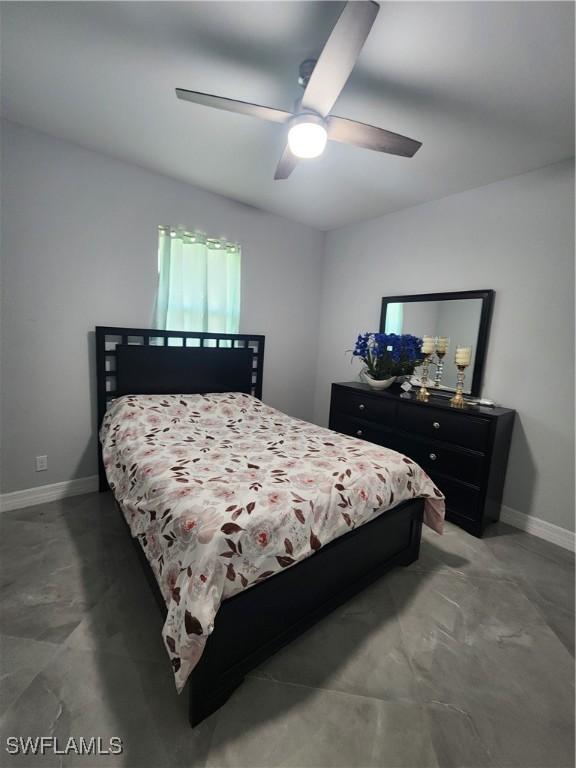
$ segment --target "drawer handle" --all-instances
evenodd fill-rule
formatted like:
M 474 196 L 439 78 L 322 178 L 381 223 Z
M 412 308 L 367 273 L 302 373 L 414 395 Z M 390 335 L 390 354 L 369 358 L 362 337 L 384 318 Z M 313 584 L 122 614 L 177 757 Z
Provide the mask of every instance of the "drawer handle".
M 366 410 L 365 409 L 365 405 L 361 403 L 358 407 L 360 411 Z
M 436 421 L 434 423 L 433 421 L 433 426 L 435 429 L 439 429 L 440 427 L 440 423 Z
M 361 436 L 363 435 L 363 431 L 364 430 L 360 429 L 356 431 L 356 435 L 360 437 Z
M 436 461 L 437 457 L 438 456 L 434 453 L 430 453 L 429 456 L 429 457 L 432 461 Z

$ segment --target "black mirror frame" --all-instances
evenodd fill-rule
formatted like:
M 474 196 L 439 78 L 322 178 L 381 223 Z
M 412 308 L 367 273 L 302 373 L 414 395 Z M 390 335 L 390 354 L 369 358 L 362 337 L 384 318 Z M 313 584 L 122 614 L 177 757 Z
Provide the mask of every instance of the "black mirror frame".
M 380 332 L 385 333 L 387 308 L 388 304 L 422 301 L 436 301 L 466 299 L 481 299 L 482 303 L 478 335 L 476 346 L 474 370 L 471 383 L 470 392 L 471 397 L 480 397 L 488 343 L 489 333 L 494 303 L 495 291 L 491 289 L 484 290 L 405 295 L 383 297 L 380 322 Z

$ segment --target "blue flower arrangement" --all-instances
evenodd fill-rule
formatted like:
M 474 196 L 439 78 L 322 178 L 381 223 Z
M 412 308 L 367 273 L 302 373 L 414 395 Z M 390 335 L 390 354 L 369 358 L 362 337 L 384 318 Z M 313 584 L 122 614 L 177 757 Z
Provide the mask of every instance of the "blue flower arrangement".
M 358 336 L 352 355 L 361 359 L 366 367 L 366 373 L 374 380 L 385 380 L 396 376 L 409 375 L 413 374 L 415 367 L 420 364 L 422 357 L 421 348 L 423 339 L 409 334 L 402 335 L 378 333 L 366 333 Z

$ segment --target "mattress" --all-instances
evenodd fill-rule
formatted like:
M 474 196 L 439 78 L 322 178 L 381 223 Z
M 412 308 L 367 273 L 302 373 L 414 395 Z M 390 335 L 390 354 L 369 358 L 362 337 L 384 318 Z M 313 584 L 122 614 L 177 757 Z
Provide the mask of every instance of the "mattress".
M 222 601 L 280 572 L 317 552 L 322 546 L 406 500 L 425 498 L 424 522 L 441 534 L 445 508 L 442 494 L 418 465 L 400 453 L 287 416 L 244 393 L 225 394 L 125 396 L 110 402 L 100 433 L 104 465 L 109 483 L 133 534 L 137 537 L 152 568 L 168 608 L 163 634 L 179 692 L 200 658 Z

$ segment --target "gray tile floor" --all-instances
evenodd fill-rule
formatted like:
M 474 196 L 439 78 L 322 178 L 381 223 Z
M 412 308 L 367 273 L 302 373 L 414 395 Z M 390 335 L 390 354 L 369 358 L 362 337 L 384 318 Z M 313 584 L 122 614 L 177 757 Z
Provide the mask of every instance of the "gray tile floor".
M 442 538 L 425 530 L 420 560 L 409 568 L 393 571 L 256 670 L 220 711 L 192 731 L 186 724 L 186 697 L 177 697 L 160 637 L 161 619 L 111 496 L 92 494 L 1 515 L 0 631 L 1 635 L 0 760 L 1 765 L 126 766 L 245 766 L 249 768 L 284 766 L 412 768 L 490 768 L 561 768 L 574 765 L 574 559 L 572 554 L 507 526 L 497 525 L 481 541 L 450 525 Z M 122 737 L 125 750 L 121 756 L 10 757 L 6 752 L 6 736 L 56 735 L 63 744 L 69 736 Z

